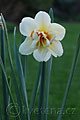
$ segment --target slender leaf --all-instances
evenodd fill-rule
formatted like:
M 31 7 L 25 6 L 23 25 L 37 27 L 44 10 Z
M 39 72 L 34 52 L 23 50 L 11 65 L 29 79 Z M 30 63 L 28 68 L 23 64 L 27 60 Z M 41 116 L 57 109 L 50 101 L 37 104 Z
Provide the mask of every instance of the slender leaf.
M 0 64 L 4 74 L 6 83 L 7 88 L 10 96 L 11 102 L 12 102 L 14 107 L 14 112 L 15 110 L 16 114 L 18 113 L 17 108 L 15 106 L 15 102 L 14 102 L 12 94 L 9 86 L 8 81 L 7 75 L 5 70 L 4 65 L 2 61 L 1 56 L 0 57 Z M 21 120 L 19 114 L 16 118 L 16 120 Z
M 21 57 L 22 62 L 22 66 L 24 75 L 25 81 L 27 78 L 27 56 L 23 55 Z M 22 42 L 26 39 L 24 38 L 26 37 L 22 36 Z
M 28 105 L 28 101 L 26 89 L 24 76 L 22 67 L 21 60 L 19 55 L 18 50 L 15 39 L 16 30 L 16 26 L 14 29 L 14 50 L 15 58 L 16 66 L 18 74 L 19 80 L 20 80 L 20 84 L 22 92 L 23 97 L 24 97 L 27 110 L 28 114 L 28 120 L 30 120 L 30 117 Z
M 11 78 L 12 77 L 8 76 L 8 83 L 11 90 Z M 8 93 L 7 92 L 8 96 L 8 104 L 10 104 L 10 97 Z
M 40 89 L 39 102 L 38 113 L 37 120 L 43 120 L 43 109 L 44 97 L 45 83 L 45 77 L 46 63 L 44 62 L 42 62 L 41 67 L 41 78 Z
M 78 41 L 75 55 L 73 61 L 70 73 L 69 78 L 65 92 L 65 95 L 64 96 L 62 105 L 61 110 L 59 115 L 58 120 L 62 120 L 62 117 L 65 106 L 67 99 L 69 91 L 71 86 L 72 80 L 74 73 L 77 61 L 79 53 L 80 47 L 80 34 L 79 37 Z
M 8 33 L 6 23 L 2 14 L 1 13 L 1 18 L 3 23 L 5 32 L 5 36 L 7 44 L 8 54 L 9 60 L 11 71 L 12 78 L 14 82 L 14 85 L 17 99 L 18 105 L 19 103 L 21 113 L 22 113 L 22 105 L 20 96 L 18 87 L 17 82 L 15 75 L 13 63 L 11 53 L 9 41 Z M 25 120 L 24 119 L 24 115 L 23 117 L 22 114 L 19 114 L 21 115 L 21 119 Z
M 39 69 L 37 75 L 36 81 L 35 82 L 33 91 L 31 100 L 30 107 L 30 114 L 32 114 L 32 111 L 34 107 L 36 97 L 39 84 L 40 77 L 41 69 L 41 65 L 40 63 Z
M 54 21 L 53 10 L 54 9 L 50 8 L 49 13 L 51 20 L 52 24 Z
M 3 93 L 3 103 L 4 115 L 4 120 L 6 119 L 7 120 L 8 120 L 8 117 L 6 112 L 6 108 L 8 103 L 7 102 L 8 102 L 7 97 L 7 91 L 6 86 L 5 79 L 3 71 L 2 72 L 2 85 L 3 89 L 2 87 Z M 4 28 L 2 23 L 1 28 L 1 57 L 4 65 L 5 67 L 5 61 L 6 63 L 5 56 L 5 45 L 4 41 L 5 43 L 4 38 Z M 6 101 L 5 100 L 6 98 Z
M 22 59 L 22 64 L 23 72 L 25 81 L 26 83 L 27 75 L 27 56 L 22 55 L 21 61 Z

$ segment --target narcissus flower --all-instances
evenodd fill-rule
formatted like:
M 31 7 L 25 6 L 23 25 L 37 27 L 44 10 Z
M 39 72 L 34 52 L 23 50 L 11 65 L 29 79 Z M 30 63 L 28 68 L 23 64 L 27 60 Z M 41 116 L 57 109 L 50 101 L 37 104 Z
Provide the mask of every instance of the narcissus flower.
M 65 28 L 62 26 L 56 23 L 51 23 L 51 21 L 50 16 L 45 12 L 41 11 L 37 13 L 34 19 L 33 18 L 27 17 L 23 18 L 21 22 L 19 28 L 20 26 L 20 31 L 22 35 L 26 36 L 26 37 L 25 41 L 21 44 L 19 48 L 19 52 L 23 55 L 29 55 L 33 53 L 34 58 L 38 61 L 40 62 L 42 61 L 46 61 L 44 62 L 48 61 L 52 54 L 54 57 L 61 56 L 63 53 L 63 49 L 61 44 L 60 41 L 64 38 L 65 34 Z

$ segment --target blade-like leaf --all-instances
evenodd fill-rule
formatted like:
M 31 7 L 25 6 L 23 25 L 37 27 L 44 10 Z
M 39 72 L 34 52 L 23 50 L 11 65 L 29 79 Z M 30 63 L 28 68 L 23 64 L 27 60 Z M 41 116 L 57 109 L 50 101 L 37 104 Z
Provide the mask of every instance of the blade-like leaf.
M 15 91 L 16 93 L 17 101 L 20 107 L 20 111 L 22 112 L 22 105 L 20 96 L 18 87 L 15 75 L 13 63 L 11 53 L 9 41 L 8 33 L 6 23 L 4 18 L 2 14 L 1 13 L 1 17 L 3 24 L 5 32 L 5 36 L 7 45 L 8 53 L 9 60 L 11 71 L 12 78 L 14 82 Z M 21 114 L 21 119 L 25 120 L 24 119 L 24 115 L 23 117 L 21 113 L 20 116 Z
M 6 109 L 8 102 L 7 96 L 8 97 L 7 95 L 7 91 L 6 86 L 5 79 L 3 71 L 2 72 L 2 83 L 3 97 L 3 103 L 4 115 L 4 120 L 6 119 L 7 120 L 8 120 L 8 117 L 6 111 Z M 5 66 L 6 59 L 5 58 L 5 47 L 4 34 L 4 28 L 2 23 L 1 27 L 1 31 L 0 29 L 1 35 L 1 56 L 4 66 Z M 6 98 L 6 102 L 5 100 Z
M 74 73 L 77 61 L 80 49 L 80 34 L 79 37 L 78 41 L 75 55 L 73 61 L 70 73 L 69 78 L 65 92 L 65 93 L 62 105 L 61 110 L 59 115 L 58 120 L 62 120 L 62 117 L 64 109 L 67 99 L 69 91 L 71 86 L 72 80 Z
M 30 108 L 30 116 L 32 113 L 32 111 L 34 107 L 36 97 L 39 84 L 40 78 L 41 69 L 41 65 L 40 63 L 39 69 L 37 75 L 36 81 L 35 82 L 33 91 L 31 99 Z
M 28 105 L 28 101 L 26 89 L 24 76 L 22 67 L 21 60 L 19 55 L 18 50 L 15 39 L 16 30 L 16 26 L 14 29 L 14 52 L 16 65 L 17 70 L 19 79 L 20 80 L 20 84 L 22 92 L 22 94 L 25 100 L 25 103 L 28 114 L 28 120 L 30 120 L 29 110 Z
M 51 20 L 52 24 L 54 21 L 53 10 L 54 9 L 50 8 L 49 13 Z
M 25 80 L 27 79 L 27 56 L 23 55 L 22 54 L 21 58 L 23 71 Z M 22 36 L 22 42 L 26 39 L 24 38 L 26 37 Z
M 0 57 L 0 64 L 5 77 L 5 80 L 6 84 L 10 97 L 12 103 L 14 108 L 15 113 L 17 114 L 18 112 L 16 107 L 15 106 L 15 102 L 14 102 L 12 94 L 9 86 L 8 81 L 7 75 L 5 70 L 4 65 L 2 61 L 1 56 Z M 16 118 L 16 120 L 21 120 L 19 114 L 18 115 Z
M 25 81 L 26 83 L 27 73 L 27 63 L 26 65 L 27 61 L 27 57 L 23 55 L 22 56 L 21 58 L 23 71 Z

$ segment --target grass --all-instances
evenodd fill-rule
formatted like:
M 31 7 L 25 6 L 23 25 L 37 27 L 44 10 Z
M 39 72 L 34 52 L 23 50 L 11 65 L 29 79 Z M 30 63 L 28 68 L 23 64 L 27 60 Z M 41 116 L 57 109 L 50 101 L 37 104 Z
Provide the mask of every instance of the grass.
M 55 58 L 53 57 L 52 71 L 51 72 L 50 88 L 49 103 L 48 120 L 57 120 L 57 119 L 62 102 L 64 94 L 68 79 L 70 70 L 71 68 L 72 62 L 74 55 L 76 47 L 78 36 L 80 32 L 80 23 L 65 23 L 61 24 L 66 28 L 66 36 L 64 40 L 62 42 L 64 49 L 64 55 L 61 57 Z M 72 83 L 68 97 L 67 102 L 64 113 L 63 118 L 63 120 L 79 120 L 80 118 L 80 80 L 80 62 L 80 58 L 79 56 L 75 72 Z M 28 56 L 27 57 L 27 76 L 26 83 L 28 94 L 28 98 L 30 103 L 30 100 L 36 77 L 36 71 L 37 73 L 39 63 L 36 61 L 34 59 L 32 55 Z M 9 36 L 10 40 L 10 45 L 12 54 L 13 62 L 14 60 L 15 72 L 16 76 L 17 76 L 16 67 L 14 59 L 13 42 L 13 36 L 12 31 Z M 33 114 L 33 119 L 31 120 L 35 120 L 37 112 L 38 102 L 38 97 L 40 96 L 37 96 L 37 97 Z M 17 32 L 16 39 L 16 41 L 18 45 L 19 46 L 21 42 L 21 36 L 19 32 Z M 6 61 L 7 71 L 8 75 L 10 76 L 11 73 L 7 56 L 8 56 L 6 52 L 7 63 Z M 2 90 L 1 75 L 0 78 L 0 105 L 2 102 Z M 12 78 L 11 81 L 11 90 L 14 97 L 16 103 L 14 88 Z M 6 50 L 8 49 L 6 48 L 5 48 Z M 12 120 L 12 119 L 13 118 L 9 119 Z M 0 72 L 1 74 L 1 69 Z M 2 105 L 1 108 L 3 107 Z M 26 115 L 26 110 L 25 113 Z M 44 112 L 45 114 L 45 111 Z

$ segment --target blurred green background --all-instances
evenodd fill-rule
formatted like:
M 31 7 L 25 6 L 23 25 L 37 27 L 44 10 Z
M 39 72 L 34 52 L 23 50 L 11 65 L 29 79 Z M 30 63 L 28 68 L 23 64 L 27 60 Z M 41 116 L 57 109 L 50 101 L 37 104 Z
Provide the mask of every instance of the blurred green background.
M 22 18 L 26 16 L 34 17 L 36 13 L 40 10 L 44 10 L 48 12 L 50 7 L 54 8 L 53 9 L 55 22 L 57 22 L 63 25 L 66 29 L 66 35 L 62 43 L 64 50 L 64 54 L 63 56 L 59 58 L 54 58 L 53 56 L 53 61 L 52 68 L 50 86 L 49 105 L 49 109 L 48 120 L 57 120 L 57 116 L 59 115 L 59 109 L 61 106 L 64 94 L 70 71 L 73 58 L 76 48 L 78 36 L 80 32 L 80 0 L 34 0 L 36 1 L 30 0 L 10 0 L 12 1 L 6 0 L 2 0 L 4 1 L 0 1 L 0 12 L 3 13 L 4 16 L 7 22 L 8 30 L 9 34 L 11 51 L 13 60 L 14 61 L 15 73 L 17 77 L 15 61 L 14 60 L 13 41 L 13 31 L 14 25 L 17 25 L 18 26 Z M 80 120 L 80 58 L 79 56 L 76 69 L 72 83 L 68 98 L 63 117 L 63 120 Z M 34 84 L 36 77 L 36 71 L 37 73 L 39 63 L 35 61 L 31 54 L 30 56 L 27 57 L 27 67 L 28 71 L 27 72 L 27 76 L 26 85 L 28 93 L 29 101 L 30 103 L 30 100 Z M 2 111 L 3 111 L 3 107 L 2 102 L 3 104 L 2 84 L 1 79 L 1 75 L 0 76 L 0 103 Z M 20 33 L 17 29 L 16 40 L 18 47 L 21 43 L 22 39 L 22 37 Z M 11 76 L 11 72 L 7 53 L 6 52 L 6 56 L 7 62 L 6 64 L 7 68 L 7 72 L 8 76 Z M 11 80 L 11 90 L 14 96 L 15 102 L 16 102 L 14 87 L 12 79 Z M 35 120 L 36 116 L 36 112 L 34 113 L 33 114 L 33 119 L 31 120 Z M 37 97 L 35 107 L 36 110 L 37 106 L 38 100 L 38 95 Z M 11 119 L 9 120 L 14 120 L 16 119 L 11 117 Z M 1 74 L 1 69 L 0 68 L 0 72 Z M 53 109 L 52 113 L 51 110 L 51 109 Z M 5 48 L 6 50 L 8 49 L 6 48 Z

